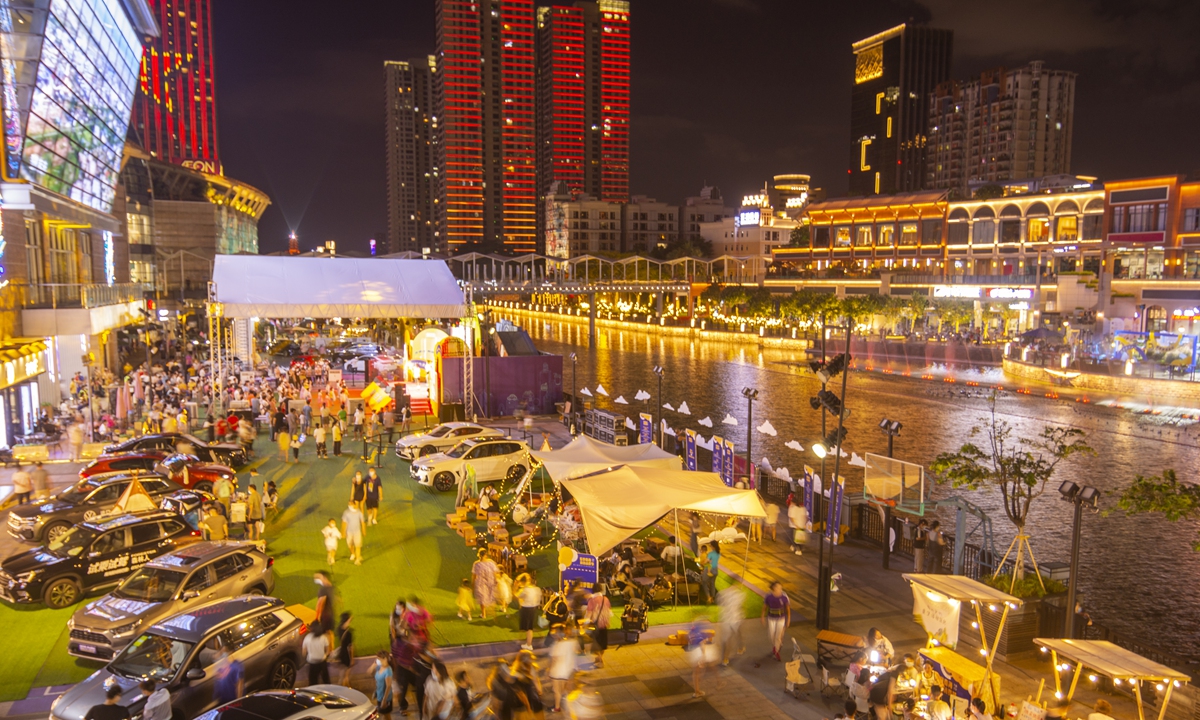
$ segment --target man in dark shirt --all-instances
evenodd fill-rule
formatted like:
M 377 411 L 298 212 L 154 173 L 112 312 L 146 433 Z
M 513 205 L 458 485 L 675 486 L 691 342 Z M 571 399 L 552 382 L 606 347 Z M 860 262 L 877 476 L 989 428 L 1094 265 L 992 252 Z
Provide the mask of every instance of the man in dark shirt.
M 120 686 L 114 685 L 106 690 L 106 702 L 93 706 L 85 715 L 84 720 L 129 720 L 130 714 L 127 708 L 119 704 L 122 692 Z
M 318 586 L 318 593 L 316 609 L 317 619 L 325 629 L 335 627 L 334 622 L 335 614 L 334 610 L 335 590 L 329 575 L 324 571 L 317 571 L 314 575 L 314 581 Z

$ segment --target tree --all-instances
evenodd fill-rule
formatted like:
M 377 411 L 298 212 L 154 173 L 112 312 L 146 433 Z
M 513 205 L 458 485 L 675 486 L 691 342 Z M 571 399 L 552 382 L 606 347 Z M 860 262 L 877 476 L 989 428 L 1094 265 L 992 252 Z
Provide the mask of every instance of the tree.
M 745 303 L 748 314 L 752 317 L 771 317 L 775 316 L 775 301 L 769 290 L 765 288 L 759 288 L 750 292 Z
M 1181 520 L 1200 520 L 1200 485 L 1179 482 L 1174 470 L 1167 469 L 1159 476 L 1144 477 L 1138 474 L 1133 484 L 1119 492 L 1117 506 L 1128 515 L 1147 513 L 1162 513 L 1169 522 L 1177 522 Z M 1200 539 L 1192 543 L 1193 550 L 1200 553 Z
M 897 322 L 903 315 L 906 302 L 902 297 L 896 296 L 887 296 L 883 298 L 883 304 L 879 311 L 883 316 L 887 325 L 887 329 L 889 333 L 893 331 Z
M 918 319 L 924 325 L 926 315 L 929 311 L 930 304 L 928 297 L 923 294 L 913 293 L 910 297 L 907 304 L 907 309 L 912 318 L 913 330 L 915 333 Z
M 1001 185 L 995 184 L 988 184 L 980 187 L 973 193 L 973 198 L 977 200 L 987 200 L 999 198 L 1004 196 L 1004 189 Z
M 1059 464 L 1078 454 L 1096 454 L 1085 441 L 1083 431 L 1075 428 L 1048 426 L 1034 439 L 1016 437 L 1011 425 L 997 416 L 995 394 L 989 400 L 990 414 L 971 430 L 971 436 L 985 435 L 984 447 L 968 442 L 954 452 L 939 454 L 931 465 L 931 470 L 950 482 L 953 487 L 975 490 L 993 487 L 1000 490 L 1006 515 L 1016 530 L 1016 554 L 1013 577 L 1014 583 L 1024 578 L 1024 551 L 1028 544 L 1025 528 L 1032 502 L 1043 495 Z
M 810 228 L 806 225 L 799 225 L 791 231 L 789 239 L 789 247 L 806 248 L 811 246 Z

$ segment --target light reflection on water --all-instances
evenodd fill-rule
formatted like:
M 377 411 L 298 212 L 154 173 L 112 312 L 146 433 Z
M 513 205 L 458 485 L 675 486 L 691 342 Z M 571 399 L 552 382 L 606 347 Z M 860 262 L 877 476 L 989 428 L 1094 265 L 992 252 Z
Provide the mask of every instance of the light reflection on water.
M 595 349 L 586 348 L 586 323 L 532 320 L 527 316 L 509 316 L 529 331 L 543 351 L 567 354 L 576 350 L 579 387 L 603 384 L 613 398 L 624 394 L 629 406 L 613 405 L 610 399 L 597 398 L 600 406 L 625 413 L 654 412 L 656 397 L 642 404 L 631 399 L 639 388 L 656 394 L 655 364 L 664 366 L 663 400 L 675 407 L 686 400 L 692 411 L 690 418 L 663 409 L 663 417 L 678 431 L 690 427 L 707 437 L 715 432 L 733 439 L 744 453 L 746 402 L 740 393 L 745 386 L 761 390 L 754 408 L 755 425 L 766 419 L 779 431 L 775 438 L 755 432 L 753 443 L 755 460 L 767 456 L 775 467 L 787 466 L 796 477 L 805 462 L 815 466 L 815 457 L 783 447 L 791 439 L 806 447 L 819 437 L 820 417 L 807 402 L 820 386 L 807 367 L 804 352 L 599 328 Z M 1153 515 L 1132 519 L 1119 514 L 1085 516 L 1081 554 L 1080 589 L 1096 621 L 1125 633 L 1149 631 L 1174 651 L 1200 657 L 1200 602 L 1192 590 L 1200 585 L 1200 555 L 1190 550 L 1197 524 L 1173 524 Z M 1098 455 L 1080 460 L 1061 470 L 1030 514 L 1029 527 L 1035 554 L 1040 561 L 1069 560 L 1072 506 L 1058 499 L 1057 483 L 1068 478 L 1106 491 L 1120 488 L 1138 474 L 1155 474 L 1172 467 L 1185 480 L 1195 479 L 1200 465 L 1197 425 L 1187 428 L 1157 425 L 1118 408 L 1076 402 L 1065 391 L 1059 400 L 1008 394 L 999 400 L 998 409 L 1022 436 L 1033 437 L 1047 423 L 1070 425 L 1085 430 Z M 966 441 L 987 410 L 986 389 L 941 383 L 942 369 L 912 368 L 912 378 L 860 372 L 850 374 L 848 390 L 847 450 L 885 453 L 886 439 L 876 426 L 883 417 L 903 422 L 905 428 L 895 442 L 895 457 L 927 465 L 937 453 L 953 449 Z M 1003 553 L 1013 534 L 997 494 L 935 487 L 934 498 L 956 494 L 968 497 L 992 515 L 997 551 Z M 999 368 L 954 370 L 960 380 L 973 379 L 985 386 L 1004 382 Z M 848 467 L 844 473 L 853 492 L 861 493 L 861 470 Z M 571 362 L 564 361 L 564 387 L 571 387 Z M 738 427 L 720 424 L 727 413 L 740 420 Z M 700 427 L 698 419 L 711 416 L 715 428 Z M 936 374 L 938 381 L 919 380 L 921 373 Z

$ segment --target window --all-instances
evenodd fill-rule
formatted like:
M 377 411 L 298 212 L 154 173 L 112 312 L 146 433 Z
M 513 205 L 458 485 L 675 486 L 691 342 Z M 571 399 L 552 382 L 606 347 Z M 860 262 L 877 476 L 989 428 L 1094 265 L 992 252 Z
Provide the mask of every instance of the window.
M 1184 209 L 1183 222 L 1183 231 L 1190 232 L 1200 231 L 1200 207 L 1195 208 L 1188 208 Z
M 942 241 L 941 232 L 942 224 L 942 220 L 938 219 L 922 220 L 922 229 L 921 246 L 939 246 Z
M 230 578 L 242 569 L 242 565 L 238 560 L 238 555 L 231 555 L 216 560 L 211 566 L 215 573 L 217 583 Z
M 856 227 L 855 246 L 862 247 L 868 247 L 872 245 L 872 226 L 868 225 L 860 225 Z
M 105 533 L 101 535 L 92 543 L 91 553 L 105 554 L 118 552 L 126 549 L 127 545 L 126 528 L 120 528 Z
M 889 246 L 894 244 L 895 227 L 893 222 L 877 226 L 878 234 L 878 245 L 885 246 Z
M 917 223 L 903 223 L 901 226 L 901 232 L 899 245 L 904 246 L 917 246 Z
M 1112 224 L 1112 232 L 1119 233 L 1155 232 L 1165 230 L 1167 211 L 1167 203 L 1148 203 L 1132 205 L 1120 205 L 1113 207 Z
M 1031 218 L 1027 220 L 1027 242 L 1034 243 L 1047 242 L 1049 239 L 1049 218 Z
M 814 228 L 813 241 L 813 248 L 826 248 L 830 247 L 830 232 L 831 228 L 827 226 L 818 226 Z
M 243 621 L 232 626 L 223 631 L 220 636 L 224 647 L 231 652 L 243 647 L 266 635 L 277 627 L 280 621 L 272 614 L 268 614 Z
M 1020 240 L 1020 224 L 1019 220 L 1001 220 L 1000 227 L 1000 243 L 1019 244 Z
M 948 236 L 948 244 L 953 245 L 964 245 L 968 243 L 969 233 L 969 225 L 965 222 L 949 223 L 947 232 Z
M 995 243 L 995 221 L 990 219 L 985 220 L 976 220 L 973 224 L 973 245 L 989 245 Z
M 136 546 L 155 542 L 161 537 L 159 524 L 157 522 L 137 525 L 131 528 L 132 536 L 132 544 Z
M 1055 221 L 1056 226 L 1055 237 L 1055 241 L 1069 243 L 1077 241 L 1078 237 L 1078 218 L 1075 216 L 1057 217 Z
M 113 483 L 102 487 L 97 490 L 89 497 L 88 502 L 93 503 L 101 503 L 114 502 L 118 499 L 128 485 L 128 481 L 124 483 Z
M 150 495 L 164 494 L 170 489 L 164 480 L 157 478 L 147 478 L 140 481 L 143 487 Z
M 25 225 L 26 229 L 26 245 L 28 276 L 28 282 L 32 285 L 39 285 L 45 281 L 44 254 L 45 250 L 41 224 L 35 220 L 27 220 Z
M 161 521 L 160 523 L 163 537 L 171 537 L 183 530 L 184 530 L 184 524 L 178 520 L 172 519 Z
M 1094 215 L 1085 215 L 1083 219 L 1083 235 L 1082 240 L 1086 241 L 1093 240 L 1102 240 L 1103 216 L 1098 214 Z
M 847 226 L 840 226 L 835 228 L 834 247 L 849 247 L 851 244 L 850 228 Z

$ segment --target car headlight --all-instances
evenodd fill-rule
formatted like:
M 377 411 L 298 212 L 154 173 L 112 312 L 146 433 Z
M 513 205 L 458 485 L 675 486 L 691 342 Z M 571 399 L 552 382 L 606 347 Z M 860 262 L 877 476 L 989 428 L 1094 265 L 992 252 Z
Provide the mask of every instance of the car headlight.
M 112 628 L 111 632 L 115 635 L 126 635 L 135 631 L 137 627 L 142 623 L 140 619 L 118 627 Z

